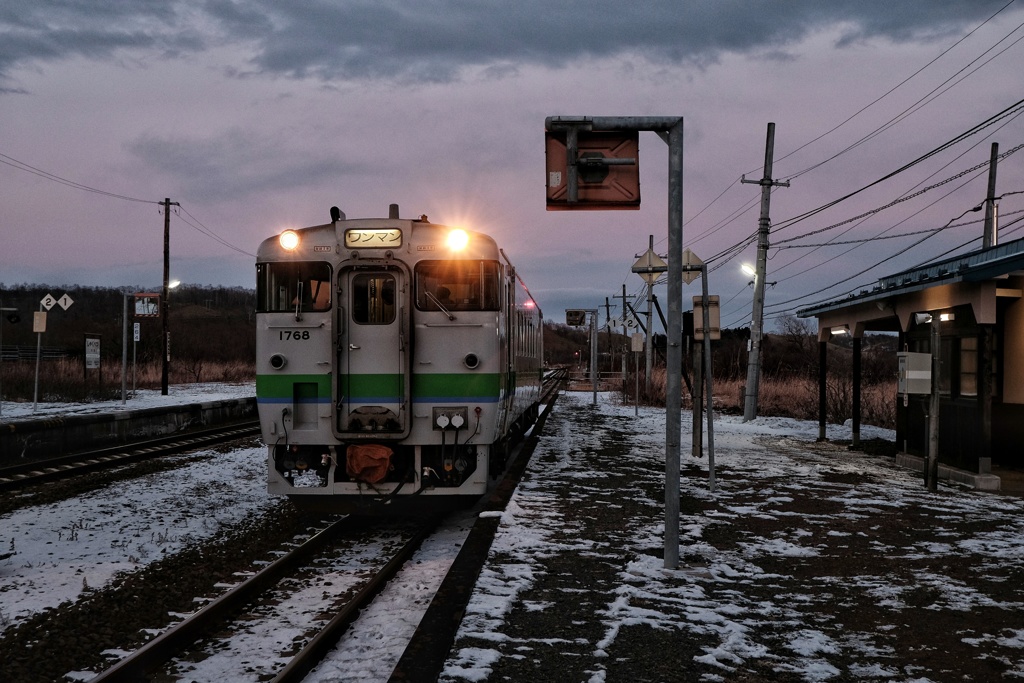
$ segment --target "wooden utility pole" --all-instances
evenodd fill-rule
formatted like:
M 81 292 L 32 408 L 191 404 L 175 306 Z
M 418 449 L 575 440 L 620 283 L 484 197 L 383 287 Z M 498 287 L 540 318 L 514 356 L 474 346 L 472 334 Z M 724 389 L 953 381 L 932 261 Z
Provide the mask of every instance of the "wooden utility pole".
M 169 310 L 168 306 L 169 292 L 169 245 L 170 223 L 170 206 L 179 206 L 179 202 L 171 202 L 169 198 L 160 203 L 164 208 L 163 265 L 163 281 L 161 303 L 162 349 L 161 394 L 168 395 L 170 350 L 169 331 Z
M 629 312 L 627 307 L 626 286 L 623 282 L 621 296 L 614 296 L 613 298 L 622 298 L 622 305 L 621 309 L 622 313 L 622 333 L 624 338 L 628 338 L 629 335 L 626 323 Z M 624 386 L 628 376 L 627 367 L 625 359 L 627 353 L 625 345 L 623 351 L 622 378 Z
M 760 357 L 762 336 L 764 297 L 767 255 L 769 244 L 770 218 L 770 199 L 772 186 L 788 187 L 790 183 L 773 181 L 772 176 L 774 136 L 775 123 L 768 123 L 764 170 L 764 177 L 759 181 L 747 180 L 743 177 L 741 183 L 761 184 L 761 209 L 759 222 L 757 259 L 756 264 L 755 287 L 748 353 L 746 387 L 743 422 L 757 418 L 757 407 L 760 373 Z

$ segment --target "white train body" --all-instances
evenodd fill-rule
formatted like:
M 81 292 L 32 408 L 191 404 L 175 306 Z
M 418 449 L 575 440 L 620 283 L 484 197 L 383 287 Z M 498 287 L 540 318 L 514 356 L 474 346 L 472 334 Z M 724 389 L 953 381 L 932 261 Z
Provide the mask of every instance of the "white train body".
M 486 491 L 488 480 L 504 468 L 509 446 L 536 417 L 541 383 L 542 337 L 541 312 L 491 237 L 418 220 L 399 219 L 393 205 L 392 218 L 347 220 L 332 208 L 333 223 L 286 232 L 262 242 L 257 253 L 257 397 L 263 438 L 268 447 L 268 490 L 310 507 L 337 510 L 403 501 L 412 496 L 477 497 Z M 290 248 L 281 245 L 288 237 L 296 243 Z M 449 242 L 461 235 L 463 244 Z

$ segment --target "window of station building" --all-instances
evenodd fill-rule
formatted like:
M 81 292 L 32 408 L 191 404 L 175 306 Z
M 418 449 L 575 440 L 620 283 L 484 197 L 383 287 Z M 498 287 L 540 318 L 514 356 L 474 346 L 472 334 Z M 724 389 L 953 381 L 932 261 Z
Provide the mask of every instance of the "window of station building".
M 394 322 L 396 315 L 396 282 L 394 276 L 389 273 L 359 273 L 352 277 L 351 295 L 352 299 L 352 320 L 359 324 L 369 324 L 386 325 Z
M 422 261 L 415 267 L 416 305 L 420 310 L 474 311 L 499 310 L 500 268 L 497 261 L 477 260 L 456 260 L 452 261 Z
M 275 262 L 257 264 L 257 312 L 307 312 L 326 311 L 331 308 L 332 272 L 330 264 L 323 262 Z
M 960 382 L 959 391 L 961 396 L 977 396 L 978 392 L 978 337 L 961 337 L 960 340 L 959 362 L 960 360 L 959 377 Z
M 952 369 L 953 351 L 954 339 L 949 337 L 941 337 L 939 347 L 939 379 L 938 390 L 941 395 L 949 396 L 952 391 L 952 380 L 953 374 Z

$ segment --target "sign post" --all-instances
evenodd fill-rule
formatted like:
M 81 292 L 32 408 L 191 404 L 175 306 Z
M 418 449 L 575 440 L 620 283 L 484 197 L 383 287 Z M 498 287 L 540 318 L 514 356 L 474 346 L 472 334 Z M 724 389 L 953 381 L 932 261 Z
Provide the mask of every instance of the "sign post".
M 74 303 L 70 296 L 66 293 L 57 300 L 49 293 L 42 298 L 39 311 L 34 312 L 33 323 L 33 332 L 37 334 L 37 349 L 33 405 L 33 412 L 37 412 L 39 387 L 39 373 L 41 358 L 41 338 L 46 329 L 47 312 L 58 304 L 62 309 L 67 310 Z
M 553 200 L 562 190 L 554 185 L 564 171 L 566 202 L 559 209 L 585 209 L 598 207 L 584 204 L 589 179 L 580 177 L 581 159 L 592 159 L 582 164 L 605 165 L 604 159 L 615 159 L 603 181 L 595 173 L 596 187 L 607 188 L 614 170 L 635 167 L 637 157 L 630 157 L 626 145 L 620 145 L 613 154 L 601 151 L 600 157 L 580 153 L 580 140 L 596 132 L 655 132 L 669 145 L 668 166 L 668 296 L 669 302 L 666 356 L 666 438 L 665 542 L 664 567 L 677 569 L 679 560 L 679 522 L 682 361 L 682 338 L 683 136 L 683 117 L 547 117 L 544 123 L 548 138 L 565 136 L 563 163 L 559 162 L 557 153 L 548 153 L 548 197 Z M 597 202 L 612 204 L 601 208 L 639 208 L 639 188 L 634 195 L 630 190 L 624 197 L 610 198 L 603 192 Z

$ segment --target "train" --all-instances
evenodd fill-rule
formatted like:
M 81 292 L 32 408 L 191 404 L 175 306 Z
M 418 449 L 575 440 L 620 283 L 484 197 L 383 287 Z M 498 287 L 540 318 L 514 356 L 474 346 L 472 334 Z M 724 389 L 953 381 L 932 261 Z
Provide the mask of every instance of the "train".
M 538 417 L 543 371 L 543 313 L 506 255 L 492 237 L 478 231 L 432 223 L 425 214 L 415 219 L 399 219 L 399 207 L 391 204 L 386 218 L 349 219 L 336 207 L 330 207 L 330 223 L 282 231 L 259 244 L 256 261 L 256 397 L 263 441 L 267 447 L 268 492 L 286 496 L 303 509 L 330 512 L 375 512 L 429 508 L 479 498 L 506 467 L 511 449 Z

